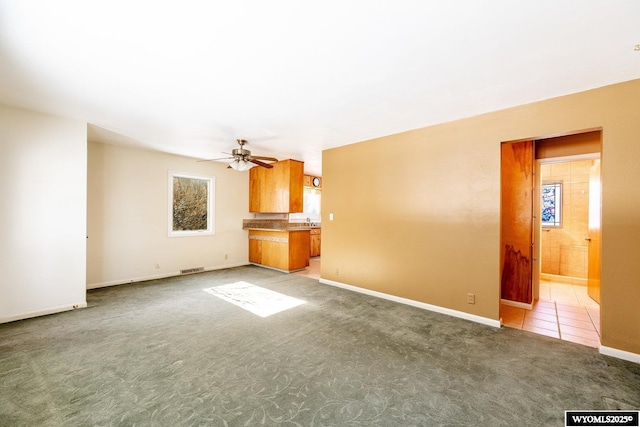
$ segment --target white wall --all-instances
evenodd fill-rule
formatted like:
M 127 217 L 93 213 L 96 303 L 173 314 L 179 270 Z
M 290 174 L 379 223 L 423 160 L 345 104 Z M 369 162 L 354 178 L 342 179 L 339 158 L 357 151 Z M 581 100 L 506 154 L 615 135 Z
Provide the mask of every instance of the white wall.
M 0 105 L 0 216 L 0 323 L 71 309 L 75 306 L 86 306 L 85 273 L 86 245 L 86 169 L 87 165 L 86 124 L 11 107 Z
M 93 288 L 174 275 L 178 274 L 181 269 L 200 267 L 215 269 L 248 264 L 248 233 L 242 229 L 242 218 L 248 218 L 248 173 L 226 169 L 226 165 L 218 162 L 197 162 L 196 159 L 141 149 L 90 142 L 88 146 L 88 201 L 87 288 Z M 215 235 L 190 237 L 168 237 L 168 170 L 179 172 L 215 176 Z

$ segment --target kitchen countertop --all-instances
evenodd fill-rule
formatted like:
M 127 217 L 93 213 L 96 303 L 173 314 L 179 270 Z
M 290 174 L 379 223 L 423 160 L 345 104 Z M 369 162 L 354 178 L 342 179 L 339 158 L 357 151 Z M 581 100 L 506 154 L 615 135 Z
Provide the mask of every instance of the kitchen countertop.
M 287 220 L 259 219 L 244 219 L 242 229 L 247 230 L 276 231 L 284 232 L 299 231 L 308 231 L 312 229 L 321 229 L 321 224 L 313 222 L 290 222 Z
M 243 225 L 243 229 L 248 230 L 272 231 L 277 232 L 281 232 L 304 231 L 308 231 L 312 229 L 320 229 L 322 226 L 299 226 L 283 227 L 275 228 L 253 227 L 249 227 L 251 226 L 245 227 Z

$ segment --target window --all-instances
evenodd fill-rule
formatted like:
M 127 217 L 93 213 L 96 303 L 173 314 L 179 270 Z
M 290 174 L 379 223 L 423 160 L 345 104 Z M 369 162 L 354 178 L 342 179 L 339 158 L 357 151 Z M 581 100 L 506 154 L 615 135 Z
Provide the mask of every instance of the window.
M 168 225 L 169 237 L 207 235 L 214 235 L 214 195 L 215 177 L 185 174 L 169 171 L 169 212 Z
M 541 223 L 542 227 L 561 227 L 562 223 L 562 181 L 556 181 L 552 182 L 542 182 L 541 199 Z
M 308 218 L 312 222 L 319 223 L 321 220 L 321 190 L 313 188 L 305 187 L 303 191 L 303 213 L 293 213 L 289 214 L 289 220 L 299 220 L 304 221 Z

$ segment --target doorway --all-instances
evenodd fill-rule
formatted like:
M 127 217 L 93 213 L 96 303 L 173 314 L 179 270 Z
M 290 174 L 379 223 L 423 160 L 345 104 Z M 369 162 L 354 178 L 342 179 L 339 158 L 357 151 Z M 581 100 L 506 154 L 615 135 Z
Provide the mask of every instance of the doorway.
M 530 298 L 517 301 L 505 300 L 505 272 L 509 272 L 506 261 L 501 260 L 504 269 L 501 278 L 503 285 L 500 314 L 504 326 L 520 329 L 598 348 L 600 340 L 599 274 L 600 262 L 600 143 L 601 134 L 599 130 L 555 138 L 540 139 L 532 142 L 531 154 L 533 177 L 529 181 L 533 188 L 530 206 L 520 202 L 519 215 L 523 215 L 527 209 L 531 209 L 531 231 L 526 233 L 531 245 L 529 282 Z M 502 189 L 504 222 L 504 205 L 510 206 L 508 190 Z M 510 163 L 503 160 L 502 176 L 513 180 L 513 174 L 503 169 Z M 513 226 L 511 222 L 503 226 L 503 238 L 506 230 Z M 510 243 L 501 238 L 502 246 L 508 247 Z M 512 150 L 503 148 L 503 154 Z M 527 146 L 517 143 L 523 148 Z
M 595 192 L 590 186 L 599 186 L 599 155 L 595 154 L 568 159 L 539 160 L 540 216 L 540 252 L 540 286 L 545 282 L 567 283 L 587 289 L 589 273 L 590 230 L 590 224 L 599 219 L 599 203 L 594 203 L 590 200 Z M 538 297 L 547 296 L 540 287 Z M 599 304 L 599 295 L 592 299 Z M 597 175 L 593 177 L 594 169 Z
M 310 228 L 310 240 L 309 265 L 303 270 L 294 273 L 296 274 L 319 280 L 320 278 L 321 264 L 321 201 L 322 195 L 321 178 L 304 175 L 303 198 L 303 212 L 299 213 L 289 213 L 289 222 L 302 222 L 307 224 Z

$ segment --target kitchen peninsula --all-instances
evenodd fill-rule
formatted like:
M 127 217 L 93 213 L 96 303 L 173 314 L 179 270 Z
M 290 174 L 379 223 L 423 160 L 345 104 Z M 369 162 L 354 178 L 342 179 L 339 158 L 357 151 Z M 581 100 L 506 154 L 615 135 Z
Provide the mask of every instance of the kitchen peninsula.
M 271 268 L 286 272 L 292 272 L 304 269 L 309 265 L 310 251 L 310 230 L 320 227 L 306 223 L 291 223 L 287 220 L 267 219 L 244 219 L 242 228 L 249 231 L 249 262 L 253 264 Z
M 243 229 L 249 230 L 249 263 L 271 268 L 286 272 L 292 272 L 304 269 L 308 266 L 311 253 L 319 256 L 319 226 L 312 225 L 307 218 L 307 223 L 289 222 L 289 213 L 303 213 L 303 188 L 306 183 L 312 184 L 312 177 L 303 174 L 304 162 L 289 159 L 271 163 L 269 168 L 263 167 L 255 167 L 249 170 L 249 210 L 256 218 L 243 220 Z M 320 178 L 314 176 L 312 185 L 320 187 Z M 310 235 L 312 227 L 314 231 L 313 241 L 317 250 L 313 251 L 312 240 Z M 279 215 L 277 219 L 272 219 L 274 215 Z

